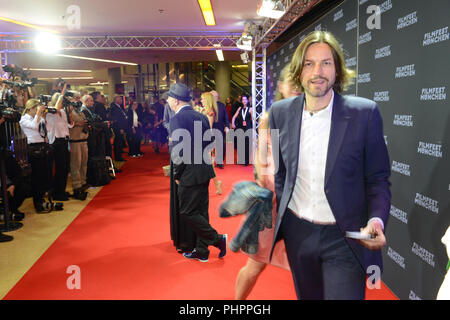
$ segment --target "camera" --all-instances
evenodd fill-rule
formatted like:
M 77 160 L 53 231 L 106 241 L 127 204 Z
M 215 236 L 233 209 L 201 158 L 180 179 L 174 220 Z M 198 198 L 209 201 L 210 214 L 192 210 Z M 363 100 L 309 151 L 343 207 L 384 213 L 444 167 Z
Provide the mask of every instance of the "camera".
M 0 106 L 0 116 L 5 118 L 8 121 L 15 122 L 19 122 L 21 118 L 21 113 L 13 108 L 11 107 L 4 107 Z
M 21 115 L 20 111 L 16 109 L 15 105 L 16 105 L 17 100 L 12 90 L 6 89 L 2 92 L 1 91 L 0 100 L 0 117 L 4 117 L 7 121 L 15 122 L 19 122 L 21 117 Z
M 47 104 L 51 101 L 52 97 L 53 96 L 47 95 L 43 95 L 42 93 L 39 97 L 41 104 L 46 106 L 46 107 L 45 111 L 48 113 L 54 114 L 58 111 L 57 110 L 55 107 L 48 106 Z
M 57 211 L 62 211 L 63 209 L 63 203 L 59 202 L 54 203 L 52 202 L 43 202 L 42 205 L 44 210 L 49 212 L 54 210 Z

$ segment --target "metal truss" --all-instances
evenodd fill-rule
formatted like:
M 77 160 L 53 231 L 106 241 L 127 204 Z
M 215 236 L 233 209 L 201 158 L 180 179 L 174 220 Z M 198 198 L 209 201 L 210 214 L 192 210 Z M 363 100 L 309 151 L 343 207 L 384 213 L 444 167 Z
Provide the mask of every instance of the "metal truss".
M 286 9 L 286 13 L 279 19 L 271 19 L 269 18 L 265 19 L 260 28 L 260 30 L 255 36 L 254 34 L 255 39 L 254 46 L 256 47 L 263 46 L 267 47 L 269 45 L 280 35 L 285 31 L 296 21 L 322 0 L 281 0 Z
M 253 132 L 253 150 L 257 150 L 258 132 L 259 127 L 266 110 L 266 63 L 267 59 L 266 54 L 266 48 L 254 48 L 252 54 L 252 110 Z
M 62 50 L 101 50 L 142 49 L 183 50 L 189 49 L 200 50 L 209 50 L 221 48 L 223 50 L 237 50 L 236 43 L 240 35 L 235 34 L 229 35 L 208 35 L 202 36 L 180 35 L 136 36 L 65 36 L 61 37 L 62 45 Z M 0 38 L 0 51 L 5 51 L 9 52 L 16 51 L 28 51 L 33 50 L 33 42 L 25 37 L 16 37 L 12 38 Z

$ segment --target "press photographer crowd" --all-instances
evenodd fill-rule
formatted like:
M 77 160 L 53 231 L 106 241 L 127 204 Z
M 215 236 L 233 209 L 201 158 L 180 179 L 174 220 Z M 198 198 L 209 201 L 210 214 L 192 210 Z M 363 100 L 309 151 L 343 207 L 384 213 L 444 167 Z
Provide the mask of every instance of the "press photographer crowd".
M 142 104 L 122 96 L 115 96 L 108 109 L 105 96 L 98 92 L 79 92 L 72 90 L 70 85 L 61 79 L 57 80 L 50 95 L 37 95 L 34 86 L 37 82 L 36 78 L 29 79 L 30 73 L 15 65 L 5 65 L 3 69 L 5 78 L 0 78 L 0 136 L 1 202 L 0 221 L 22 221 L 26 215 L 19 209 L 27 197 L 32 197 L 35 212 L 41 214 L 64 210 L 64 202 L 71 198 L 83 201 L 87 198 L 90 187 L 102 186 L 110 183 L 121 170 L 115 167 L 113 159 L 117 162 L 127 161 L 123 158 L 124 149 L 128 148 L 128 156 L 135 158 L 142 157 L 141 144 L 152 142 L 156 153 L 167 140 L 167 130 L 163 124 L 164 104 L 160 103 L 158 97 L 153 97 L 153 104 L 146 103 Z M 0 242 L 13 240 L 11 236 L 0 233 Z M 71 192 L 68 183 L 69 175 L 71 183 Z

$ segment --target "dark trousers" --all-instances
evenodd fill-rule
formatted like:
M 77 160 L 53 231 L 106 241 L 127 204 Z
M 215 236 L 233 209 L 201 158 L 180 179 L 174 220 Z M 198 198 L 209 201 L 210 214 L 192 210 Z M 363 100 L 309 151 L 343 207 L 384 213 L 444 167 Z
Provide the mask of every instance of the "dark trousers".
M 366 277 L 363 269 L 356 257 L 347 243 L 337 225 L 318 225 L 299 218 L 288 209 L 285 213 L 280 228 L 281 234 L 285 242 L 287 255 L 291 270 L 298 299 L 311 300 L 363 300 L 365 296 L 365 281 Z
M 68 140 L 62 139 L 57 138 L 52 145 L 54 163 L 55 165 L 55 172 L 53 184 L 53 194 L 61 196 L 65 194 L 68 176 L 70 169 L 70 154 L 68 148 Z
M 219 246 L 222 236 L 210 225 L 208 212 L 209 206 L 209 179 L 208 182 L 199 185 L 191 186 L 178 186 L 178 190 L 180 214 L 184 222 L 188 224 L 197 236 L 196 251 L 201 255 L 207 257 L 209 256 L 209 251 L 208 246 L 212 245 L 215 246 Z
M 139 128 L 135 128 L 136 133 L 133 133 L 131 129 L 130 132 L 130 134 L 128 136 L 129 140 L 128 141 L 129 149 L 129 153 L 130 155 L 134 155 L 141 154 L 140 146 L 141 144 L 142 132 L 141 128 L 137 127 Z
M 16 212 L 23 203 L 30 191 L 30 187 L 28 184 L 24 183 L 20 183 L 16 185 L 15 184 L 14 195 L 15 196 L 11 197 L 8 192 L 8 202 L 9 208 L 11 212 Z
M 113 143 L 114 149 L 114 156 L 116 160 L 122 158 L 121 152 L 122 154 L 124 148 L 126 147 L 126 144 L 125 139 L 123 134 L 121 134 L 119 129 L 114 129 L 114 139 Z
M 49 165 L 51 162 L 49 156 L 37 157 L 33 156 L 30 152 L 28 161 L 29 160 L 31 167 L 31 185 L 33 197 L 33 201 L 35 205 L 43 203 L 43 199 L 45 192 L 50 191 L 50 182 L 49 178 L 51 175 L 51 171 Z

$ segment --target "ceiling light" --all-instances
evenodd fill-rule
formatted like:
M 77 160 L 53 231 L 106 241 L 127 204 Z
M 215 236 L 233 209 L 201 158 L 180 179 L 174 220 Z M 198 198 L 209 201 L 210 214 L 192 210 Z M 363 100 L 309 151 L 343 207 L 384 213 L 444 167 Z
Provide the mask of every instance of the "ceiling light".
M 223 51 L 219 49 L 220 50 L 216 50 L 216 53 L 219 61 L 224 61 L 224 58 Z
M 139 64 L 128 62 L 120 61 L 103 59 L 93 58 L 88 57 L 76 56 L 61 54 L 56 54 L 56 56 L 63 57 L 79 59 L 86 60 L 97 61 L 101 62 L 112 63 L 128 65 L 137 65 Z
M 23 68 L 26 70 L 33 71 L 37 71 L 54 72 L 68 72 L 85 73 L 89 73 L 92 71 L 90 70 L 81 70 L 63 69 L 48 69 L 30 68 Z
M 257 13 L 260 16 L 266 17 L 274 19 L 278 19 L 282 17 L 285 14 L 286 10 L 282 2 L 281 1 L 271 0 L 263 0 L 261 6 L 258 8 Z
M 216 26 L 214 14 L 210 0 L 197 0 L 202 12 L 205 23 L 208 26 Z
M 42 33 L 38 34 L 34 40 L 34 46 L 37 51 L 39 51 L 43 53 L 50 54 L 57 52 L 61 49 L 61 41 L 59 37 L 53 34 L 45 32 L 46 33 Z

